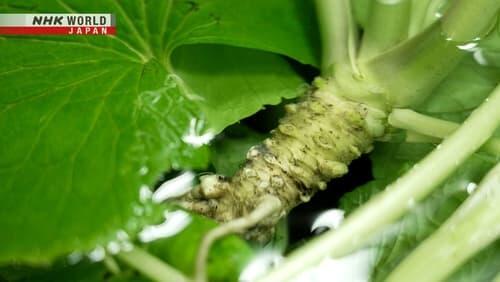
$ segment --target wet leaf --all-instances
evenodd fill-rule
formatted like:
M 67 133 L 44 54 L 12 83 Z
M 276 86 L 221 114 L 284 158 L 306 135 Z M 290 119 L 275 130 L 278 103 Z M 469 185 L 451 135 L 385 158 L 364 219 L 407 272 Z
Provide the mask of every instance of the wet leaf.
M 208 149 L 202 145 L 210 139 L 209 124 L 218 130 L 258 110 L 266 103 L 278 103 L 282 97 L 298 95 L 294 90 L 303 82 L 290 68 L 285 59 L 277 55 L 240 48 L 218 47 L 187 47 L 173 53 L 180 45 L 201 43 L 226 44 L 280 53 L 305 63 L 318 64 L 317 39 L 314 16 L 309 1 L 241 1 L 236 5 L 230 1 L 217 0 L 203 1 L 35 1 L 5 1 L 0 1 L 0 12 L 32 13 L 36 12 L 67 13 L 78 12 L 115 13 L 117 24 L 117 36 L 0 37 L 0 174 L 0 242 L 0 262 L 18 261 L 44 263 L 73 250 L 89 250 L 114 238 L 120 228 L 133 234 L 138 228 L 136 206 L 140 206 L 139 187 L 153 184 L 162 173 L 172 168 L 180 169 L 203 168 L 208 164 Z M 206 61 L 192 69 L 194 62 L 188 58 L 191 51 L 194 57 L 215 56 L 218 72 Z M 201 107 L 193 91 L 209 105 L 220 104 L 235 111 L 224 113 Z M 252 96 L 252 101 L 241 105 L 240 95 Z M 270 75 L 248 76 L 261 69 Z M 178 65 L 171 63 L 179 56 Z M 220 83 L 222 74 L 227 84 Z

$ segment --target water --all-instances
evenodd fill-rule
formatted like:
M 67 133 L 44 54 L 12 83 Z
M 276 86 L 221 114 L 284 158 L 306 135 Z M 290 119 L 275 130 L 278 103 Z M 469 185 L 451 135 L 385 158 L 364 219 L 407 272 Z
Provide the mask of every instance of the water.
M 486 66 L 489 64 L 488 61 L 484 55 L 484 53 L 482 49 L 479 48 L 473 53 L 473 57 L 474 59 L 479 65 Z
M 197 120 L 195 117 L 190 120 L 188 131 L 182 136 L 182 140 L 186 143 L 194 147 L 199 147 L 208 144 L 215 137 L 215 133 L 210 130 L 205 131 L 204 133 L 200 133 L 203 129 L 204 120 Z
M 164 212 L 164 221 L 160 224 L 147 226 L 140 232 L 138 236 L 140 241 L 145 243 L 173 236 L 177 234 L 186 228 L 190 223 L 192 219 L 190 215 L 182 210 L 177 210 L 179 211 Z
M 314 221 L 311 227 L 311 232 L 315 232 L 313 231 L 321 228 L 336 229 L 339 227 L 342 222 L 344 218 L 345 211 L 340 209 L 331 209 L 325 211 L 318 216 Z
M 302 273 L 296 278 L 291 281 L 295 282 L 345 282 L 349 281 L 356 282 L 366 282 L 370 281 L 371 274 L 375 261 L 377 251 L 374 249 L 363 249 L 346 256 L 339 258 L 333 258 L 327 257 L 321 261 L 321 262 L 318 266 L 310 268 Z
M 196 179 L 196 174 L 191 171 L 186 171 L 175 177 L 166 181 L 160 185 L 152 195 L 152 200 L 157 203 L 165 201 L 168 199 L 178 197 L 188 192 L 193 186 L 193 184 Z
M 477 184 L 473 182 L 471 182 L 467 184 L 466 189 L 466 190 L 468 194 L 472 194 L 476 189 L 477 188 Z
M 458 45 L 457 44 L 457 48 L 464 51 L 471 52 L 475 51 L 478 46 L 478 42 L 469 42 L 464 44 Z
M 139 174 L 142 176 L 146 175 L 149 171 L 149 168 L 146 166 L 142 166 L 139 171 Z
M 240 275 L 239 280 L 241 282 L 248 282 L 255 281 L 259 277 L 263 275 L 273 268 L 279 265 L 282 261 L 284 257 L 279 251 L 270 249 L 272 250 L 263 250 L 254 257 L 250 262 L 243 270 Z
M 152 192 L 149 186 L 145 185 L 142 185 L 139 190 L 139 199 L 141 203 L 145 203 L 150 200 L 151 200 L 152 196 Z
M 88 257 L 92 262 L 96 262 L 101 261 L 105 258 L 106 253 L 104 247 L 100 246 L 98 246 L 96 247 L 88 253 Z
M 74 252 L 70 253 L 67 257 L 67 260 L 70 265 L 74 265 L 80 262 L 84 257 L 83 253 L 76 251 L 78 252 Z
M 107 251 L 111 254 L 116 254 L 120 252 L 122 248 L 121 247 L 119 243 L 120 242 L 114 241 L 109 241 L 106 247 Z

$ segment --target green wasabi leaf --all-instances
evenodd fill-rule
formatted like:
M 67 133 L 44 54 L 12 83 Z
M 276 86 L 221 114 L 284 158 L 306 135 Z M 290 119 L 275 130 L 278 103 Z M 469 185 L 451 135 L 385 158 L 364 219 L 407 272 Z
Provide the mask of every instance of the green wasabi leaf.
M 242 118 L 250 115 L 261 109 L 262 105 L 269 104 L 274 105 L 280 103 L 282 98 L 294 98 L 303 93 L 303 89 L 306 84 L 283 59 L 273 54 L 239 48 L 216 45 L 189 45 L 178 48 L 172 55 L 172 63 L 177 74 L 181 77 L 189 87 L 192 94 L 199 101 L 199 105 L 206 117 L 212 130 L 219 132 L 225 127 L 238 121 Z
M 223 0 L 197 1 L 66 1 L 0 1 L 0 13 L 32 13 L 36 12 L 69 13 L 75 12 L 114 13 L 117 21 L 117 36 L 78 36 L 39 37 L 0 36 L 0 176 L 0 242 L 0 263 L 15 261 L 35 263 L 45 263 L 74 250 L 86 251 L 115 238 L 118 229 L 133 233 L 139 228 L 134 208 L 141 204 L 138 188 L 152 185 L 162 173 L 171 169 L 194 169 L 206 167 L 209 161 L 208 147 L 202 146 L 210 137 L 208 130 L 210 123 L 218 130 L 258 110 L 266 103 L 278 103 L 282 97 L 299 95 L 294 91 L 303 81 L 289 69 L 287 61 L 277 55 L 245 49 L 208 46 L 187 47 L 174 52 L 180 45 L 204 43 L 227 44 L 281 53 L 304 63 L 317 65 L 318 53 L 315 21 L 309 1 L 241 1 L 237 4 Z M 211 106 L 223 101 L 235 112 L 217 114 L 217 109 L 201 108 L 192 91 Z M 214 73 L 209 60 L 193 69 L 194 61 L 188 57 L 191 51 L 193 59 L 207 55 L 218 56 L 217 65 L 222 72 Z M 270 75 L 256 75 L 244 81 L 252 72 L 262 69 Z M 241 104 L 241 95 L 253 96 L 246 105 Z M 229 84 L 220 83 L 222 74 Z
M 215 169 L 216 173 L 227 176 L 233 175 L 244 162 L 246 158 L 246 152 L 253 146 L 263 141 L 267 135 L 261 134 L 241 125 L 236 125 L 227 129 L 222 136 L 219 137 L 213 144 L 212 148 L 211 161 Z

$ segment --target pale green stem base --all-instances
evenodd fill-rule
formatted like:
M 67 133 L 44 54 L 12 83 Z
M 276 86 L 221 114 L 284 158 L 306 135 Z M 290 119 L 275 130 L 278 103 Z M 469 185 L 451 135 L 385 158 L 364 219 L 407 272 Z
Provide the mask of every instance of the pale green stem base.
M 393 4 L 387 4 L 381 1 L 373 1 L 370 16 L 364 32 L 360 54 L 359 56 L 360 60 L 368 59 L 385 51 L 386 51 L 398 43 L 408 38 L 408 28 L 410 16 L 411 0 L 403 0 Z
M 459 63 L 466 53 L 456 46 L 464 43 L 462 39 L 470 40 L 483 36 L 495 21 L 500 5 L 500 1 L 496 0 L 459 0 L 453 1 L 450 8 L 442 19 L 419 34 L 374 58 L 367 61 L 363 61 L 360 67 L 361 72 L 368 80 L 376 82 L 383 89 L 386 96 L 387 103 L 394 107 L 407 107 L 416 105 L 425 100 L 432 91 Z M 429 2 L 428 0 L 414 0 L 414 4 L 422 1 L 422 5 Z M 424 11 L 428 10 L 427 4 Z
M 412 37 L 421 32 L 424 28 L 424 23 L 428 8 L 429 8 L 430 2 L 433 0 L 412 0 L 411 13 L 410 21 L 409 26 L 409 36 Z
M 455 0 L 449 11 L 446 14 L 443 20 L 443 31 L 449 40 L 457 42 L 466 42 L 485 35 L 487 31 L 491 28 L 494 22 L 492 21 L 497 15 L 500 8 L 500 1 L 496 0 Z M 472 21 L 475 24 L 471 24 Z
M 322 45 L 322 66 L 321 68 L 323 77 L 330 77 L 334 74 L 336 65 L 350 64 L 354 72 L 357 73 L 357 66 L 355 61 L 357 46 L 357 31 L 352 16 L 350 2 L 349 0 L 316 0 L 316 7 L 320 30 Z

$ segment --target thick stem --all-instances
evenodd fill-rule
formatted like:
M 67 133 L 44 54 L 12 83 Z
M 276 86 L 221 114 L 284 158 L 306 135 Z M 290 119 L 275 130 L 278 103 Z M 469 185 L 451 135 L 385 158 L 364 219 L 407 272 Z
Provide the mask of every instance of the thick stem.
M 434 23 L 440 18 L 441 18 L 445 11 L 449 0 L 434 0 L 429 3 L 424 21 L 422 26 L 422 30 L 426 28 Z
M 356 30 L 353 19 L 349 0 L 316 0 L 316 6 L 322 42 L 322 77 L 331 77 L 334 73 L 335 66 L 340 65 L 351 64 L 354 70 L 358 70 L 355 64 L 356 42 Z
M 407 130 L 413 133 L 418 133 L 427 136 L 443 139 L 447 137 L 455 131 L 460 125 L 456 123 L 424 115 L 408 109 L 394 109 L 389 116 L 388 121 L 390 125 L 398 128 Z M 481 148 L 481 150 L 495 157 L 500 157 L 500 139 L 492 137 Z M 434 142 L 435 138 L 429 141 Z M 421 139 L 427 142 L 428 140 Z
M 289 256 L 285 263 L 259 281 L 264 282 L 275 282 L 286 281 L 300 272 L 307 267 L 317 263 L 326 256 L 331 255 L 335 257 L 340 257 L 364 246 L 367 241 L 391 223 L 403 215 L 413 204 L 426 196 L 443 181 L 464 161 L 492 136 L 495 130 L 500 124 L 500 85 L 493 93 L 490 98 L 474 111 L 464 124 L 409 172 L 392 184 L 353 213 L 338 230 L 331 231 L 312 241 Z
M 427 11 L 432 0 L 412 0 L 411 11 L 410 21 L 408 31 L 410 37 L 412 37 L 416 35 L 421 32 L 424 28 L 423 29 L 423 25 L 427 12 Z
M 463 263 L 495 240 L 500 236 L 500 195 L 500 163 L 495 168 L 491 170 L 481 183 L 477 189 L 440 228 L 416 248 L 390 275 L 386 281 L 391 282 L 404 281 L 408 282 L 427 281 L 441 281 L 451 274 Z
M 373 80 L 378 82 L 380 86 L 384 88 L 388 100 L 391 105 L 398 107 L 406 107 L 417 104 L 423 101 L 432 91 L 458 64 L 463 57 L 465 53 L 456 47 L 455 43 L 448 41 L 443 37 L 440 24 L 436 23 L 422 33 L 412 38 L 395 48 L 367 62 L 361 66 L 362 73 Z
M 484 36 L 487 31 L 491 28 L 493 23 L 492 19 L 496 17 L 500 8 L 500 1 L 496 0 L 455 0 L 455 1 L 443 19 L 442 30 L 450 40 L 457 42 L 465 42 L 473 40 L 476 38 Z
M 410 37 L 414 36 L 421 32 L 434 23 L 435 21 L 441 17 L 449 0 L 412 0 L 411 17 L 409 27 L 409 33 Z
M 372 7 L 370 17 L 364 31 L 361 50 L 359 56 L 361 60 L 373 57 L 385 51 L 408 38 L 408 29 L 411 7 L 411 0 L 402 0 L 395 3 L 387 3 L 381 0 L 377 0 L 372 3 Z
M 130 251 L 117 254 L 118 258 L 135 269 L 141 273 L 145 276 L 155 281 L 168 282 L 186 282 L 190 280 L 177 270 L 167 264 L 161 260 L 151 255 L 145 251 L 136 247 Z
M 441 81 L 453 70 L 463 57 L 465 53 L 456 47 L 462 43 L 449 40 L 449 36 L 464 37 L 473 34 L 473 38 L 482 35 L 484 30 L 494 21 L 500 2 L 496 0 L 484 0 L 480 1 L 468 1 L 475 6 L 470 15 L 465 12 L 456 12 L 456 6 L 463 6 L 463 1 L 454 2 L 443 20 L 433 25 L 420 34 L 391 50 L 371 60 L 360 66 L 363 74 L 367 76 L 370 80 L 375 81 L 384 88 L 389 102 L 396 107 L 405 107 L 417 104 L 424 100 Z M 477 9 L 489 11 L 479 16 L 473 12 Z M 446 36 L 442 31 L 446 26 Z

